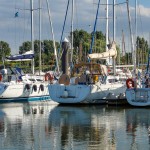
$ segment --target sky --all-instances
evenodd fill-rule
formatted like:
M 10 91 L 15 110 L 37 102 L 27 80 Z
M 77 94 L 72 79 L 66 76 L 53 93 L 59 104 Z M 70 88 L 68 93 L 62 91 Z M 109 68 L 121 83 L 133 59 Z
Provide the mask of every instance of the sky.
M 24 41 L 31 41 L 31 25 L 30 0 L 0 0 L 0 41 L 4 41 L 8 43 L 11 49 L 11 54 L 15 54 L 19 53 L 19 46 L 21 46 Z M 74 30 L 78 29 L 78 30 L 82 29 L 90 33 L 93 31 L 95 19 L 97 8 L 98 0 L 74 0 L 74 15 L 73 28 Z M 130 40 L 129 27 L 127 13 L 127 8 L 124 2 L 127 0 L 116 0 L 116 31 L 116 40 L 117 44 L 121 47 L 122 37 L 123 32 L 125 37 L 125 42 L 129 50 L 131 45 Z M 48 0 L 49 4 L 49 8 L 51 13 L 51 18 L 53 26 L 54 35 L 55 41 L 59 42 L 62 32 L 68 0 Z M 150 33 L 150 0 L 137 0 L 137 35 L 144 38 L 149 41 Z M 41 8 L 41 40 L 52 40 L 52 35 L 49 20 L 47 5 L 47 0 L 41 0 L 42 5 Z M 106 0 L 100 0 L 100 6 L 97 24 L 96 29 L 103 32 L 105 35 L 106 18 L 105 20 L 106 12 L 106 4 Z M 34 40 L 39 39 L 39 0 L 33 0 L 33 5 L 34 9 L 33 14 L 34 36 Z M 71 0 L 70 1 L 66 23 L 64 30 L 64 34 L 63 38 L 68 37 L 71 30 L 71 14 L 72 4 Z M 111 41 L 113 36 L 113 15 L 112 6 L 113 0 L 108 0 L 109 4 L 109 34 Z M 135 0 L 129 0 L 129 4 L 131 16 L 131 20 L 132 28 L 133 35 L 135 35 Z M 16 12 L 18 12 L 18 17 L 14 17 Z

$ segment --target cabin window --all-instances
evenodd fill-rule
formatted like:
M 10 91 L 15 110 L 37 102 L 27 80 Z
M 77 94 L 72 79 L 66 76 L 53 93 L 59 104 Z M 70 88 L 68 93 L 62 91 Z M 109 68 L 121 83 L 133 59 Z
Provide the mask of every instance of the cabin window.
M 41 79 L 35 79 L 38 81 L 44 81 Z
M 35 81 L 35 79 L 29 79 L 29 81 Z
M 114 83 L 119 81 L 116 79 L 108 79 L 109 84 L 110 83 Z

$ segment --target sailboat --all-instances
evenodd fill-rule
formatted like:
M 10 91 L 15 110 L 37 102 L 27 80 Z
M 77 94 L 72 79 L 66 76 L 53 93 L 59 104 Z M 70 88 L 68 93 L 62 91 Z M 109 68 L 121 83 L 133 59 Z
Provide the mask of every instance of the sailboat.
M 127 87 L 126 94 L 126 98 L 129 104 L 133 106 L 150 106 L 150 80 L 149 76 L 150 72 L 150 52 L 149 50 L 148 59 L 147 66 L 144 79 L 141 82 L 141 78 L 137 78 L 136 74 L 135 77 L 134 79 L 129 79 L 126 81 Z M 134 64 L 134 72 L 136 73 L 136 56 L 135 58 L 136 54 L 136 50 L 135 49 L 134 56 L 135 57 Z M 139 85 L 136 84 L 139 82 Z M 137 5 L 137 2 L 136 3 Z
M 47 81 L 46 76 L 39 75 L 35 75 L 34 72 L 34 52 L 33 33 L 33 11 L 31 11 L 31 34 L 32 50 L 20 55 L 16 55 L 8 57 L 7 58 L 8 61 L 32 61 L 32 73 L 34 74 L 24 74 L 21 68 L 13 67 L 15 68 L 10 67 L 1 69 L 0 80 L 0 102 L 21 102 L 25 101 L 29 102 L 34 101 L 47 101 L 51 100 L 49 95 L 48 88 L 49 81 Z M 33 10 L 33 0 L 31 0 L 31 10 Z
M 119 102 L 123 103 L 127 103 L 126 101 L 125 94 L 126 86 L 125 81 L 121 81 L 119 77 L 120 76 L 112 76 L 108 75 L 108 70 L 106 66 L 102 64 L 98 64 L 92 62 L 84 63 L 85 62 L 74 65 L 71 72 L 71 76 L 64 74 L 59 78 L 58 83 L 54 84 L 49 84 L 48 86 L 50 95 L 52 100 L 57 102 L 60 103 L 70 103 L 68 104 L 75 103 L 101 103 L 99 104 L 106 103 L 112 100 L 116 100 L 119 105 Z M 114 41 L 111 44 L 110 49 L 106 52 L 99 54 L 95 54 L 89 53 L 88 57 L 91 59 L 105 59 L 111 57 L 117 57 L 116 44 Z M 99 0 L 97 12 L 96 16 L 96 20 L 97 22 L 97 18 L 100 2 L 100 0 Z M 94 34 L 93 35 L 93 36 L 90 49 L 92 49 L 92 45 L 94 42 Z M 95 33 L 96 26 L 96 22 L 95 21 L 94 30 L 93 34 L 94 33 Z
M 149 51 L 148 58 L 147 67 L 144 79 L 143 80 L 137 78 L 133 79 L 128 79 L 126 82 L 127 86 L 126 93 L 126 98 L 129 104 L 133 106 L 150 106 L 150 53 Z M 139 82 L 139 85 L 141 86 L 137 86 L 137 82 Z M 140 80 L 140 83 L 139 81 Z

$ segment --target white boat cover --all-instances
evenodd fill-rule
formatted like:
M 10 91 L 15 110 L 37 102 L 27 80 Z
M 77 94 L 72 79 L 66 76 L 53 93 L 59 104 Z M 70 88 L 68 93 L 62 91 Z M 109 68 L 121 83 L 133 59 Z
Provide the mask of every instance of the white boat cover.
M 22 54 L 12 55 L 8 57 L 5 58 L 5 61 L 29 61 L 33 59 L 34 57 L 34 55 L 33 50 L 29 50 L 31 51 L 28 51 Z
M 106 66 L 107 65 L 101 65 L 102 74 L 104 75 L 108 75 L 108 70 Z
M 94 59 L 106 59 L 110 57 L 115 57 L 116 59 L 117 55 L 116 45 L 115 41 L 113 41 L 111 47 L 107 52 L 99 53 L 95 53 L 89 54 L 89 58 Z

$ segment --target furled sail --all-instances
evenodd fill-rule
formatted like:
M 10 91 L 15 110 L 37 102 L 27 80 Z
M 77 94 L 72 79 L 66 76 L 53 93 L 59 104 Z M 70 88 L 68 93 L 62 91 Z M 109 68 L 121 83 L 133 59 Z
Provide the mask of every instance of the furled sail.
M 101 53 L 93 53 L 88 55 L 90 59 L 106 59 L 110 57 L 115 57 L 116 59 L 117 56 L 116 43 L 113 41 L 111 45 L 111 47 L 108 51 Z
M 5 61 L 28 61 L 34 58 L 34 54 L 32 50 L 26 52 L 25 53 L 16 55 L 12 55 L 8 57 L 5 58 Z

